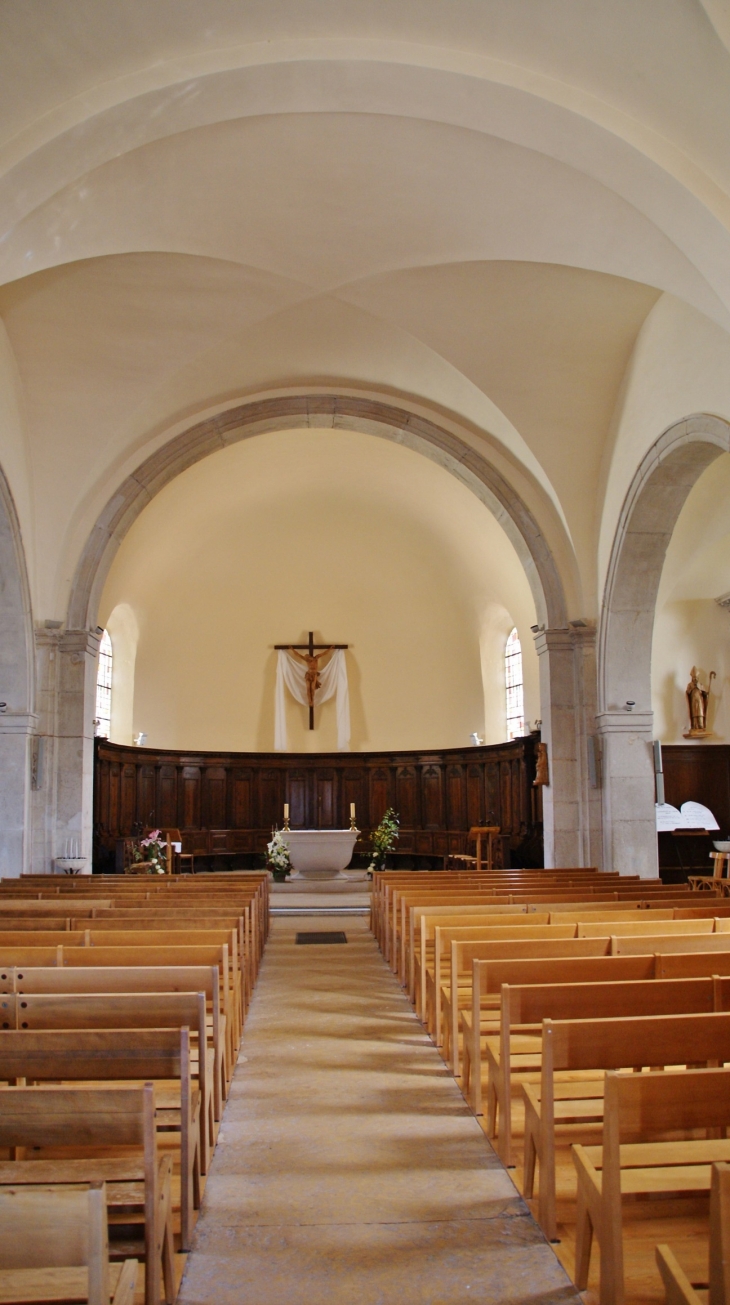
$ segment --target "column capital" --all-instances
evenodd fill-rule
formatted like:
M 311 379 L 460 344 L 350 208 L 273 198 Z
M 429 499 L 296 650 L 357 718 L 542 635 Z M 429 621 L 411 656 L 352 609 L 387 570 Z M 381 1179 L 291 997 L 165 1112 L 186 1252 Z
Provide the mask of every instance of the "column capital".
M 654 723 L 653 711 L 641 710 L 628 711 L 622 709 L 602 712 L 597 714 L 596 719 L 599 735 L 619 734 L 628 735 L 642 735 L 652 740 Z
M 38 717 L 35 713 L 9 711 L 0 715 L 0 734 L 21 734 L 32 735 L 37 733 Z
M 35 629 L 36 647 L 41 648 L 50 648 L 64 654 L 70 654 L 72 658 L 77 660 L 86 655 L 97 657 L 101 634 L 101 630 L 68 629 L 40 626 Z
M 595 625 L 589 624 L 579 626 L 570 625 L 564 628 L 538 628 L 534 633 L 535 646 L 538 656 L 551 652 L 573 652 L 576 648 L 589 649 L 595 647 L 597 633 Z

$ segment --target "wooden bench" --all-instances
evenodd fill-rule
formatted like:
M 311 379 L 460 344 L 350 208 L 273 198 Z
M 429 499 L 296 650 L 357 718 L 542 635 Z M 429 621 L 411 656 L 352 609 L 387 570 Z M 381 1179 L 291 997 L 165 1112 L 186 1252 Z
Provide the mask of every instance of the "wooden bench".
M 170 993 L 78 994 L 23 994 L 15 996 L 16 1016 L 15 1029 L 33 1032 L 55 1030 L 102 1029 L 133 1029 L 188 1028 L 196 1040 L 190 1062 L 193 1072 L 197 1071 L 201 1097 L 200 1124 L 200 1161 L 202 1175 L 207 1173 L 211 1153 L 216 1137 L 215 1118 L 213 1104 L 213 1083 L 215 1072 L 213 1049 L 208 1047 L 205 993 L 191 992 Z
M 546 1019 L 561 1021 L 585 1018 L 588 1011 L 591 1019 L 705 1013 L 726 1009 L 722 1002 L 729 994 L 710 977 L 679 980 L 644 980 L 544 985 L 502 986 L 498 1035 L 486 1036 L 483 1046 L 487 1092 L 487 1136 L 498 1139 L 497 1150 L 504 1163 L 511 1166 L 512 1147 L 511 1103 L 519 1080 L 539 1074 L 541 1063 L 542 1023 Z
M 730 1138 L 713 1136 L 718 1129 L 724 1134 L 730 1125 L 730 1069 L 713 1068 L 634 1074 L 606 1073 L 603 1146 L 572 1147 L 578 1182 L 575 1283 L 579 1291 L 586 1290 L 593 1237 L 600 1243 L 600 1305 L 625 1305 L 623 1254 L 623 1206 L 625 1197 L 641 1197 L 643 1206 L 653 1197 L 663 1201 L 672 1193 L 709 1193 L 713 1163 L 730 1160 Z M 706 1137 L 677 1140 L 676 1133 L 692 1134 L 701 1129 Z M 654 1140 L 657 1135 L 675 1134 L 675 1141 Z
M 0 1161 L 0 1183 L 18 1186 L 76 1182 L 107 1181 L 107 1201 L 112 1220 L 130 1226 L 142 1220 L 146 1305 L 159 1305 L 162 1284 L 167 1305 L 175 1300 L 174 1248 L 172 1224 L 171 1157 L 158 1155 L 153 1086 L 142 1087 L 3 1088 L 0 1116 L 0 1149 L 24 1149 L 35 1158 Z M 120 1148 L 126 1153 L 121 1159 Z
M 186 1027 L 180 1031 L 163 1029 L 28 1032 L 0 1031 L 0 1081 L 13 1082 L 19 1079 L 34 1082 L 83 1082 L 154 1081 L 157 1128 L 173 1142 L 173 1134 L 180 1136 L 174 1150 L 179 1154 L 181 1191 L 180 1196 L 182 1249 L 189 1250 L 193 1224 L 193 1211 L 200 1206 L 200 1096 L 191 1081 L 189 1033 Z M 4 1110 L 4 1091 L 0 1088 L 0 1116 Z
M 730 1013 L 723 1013 L 575 1020 L 544 1020 L 542 1028 L 540 1086 L 524 1085 L 525 1127 L 524 1194 L 528 1200 L 533 1194 L 535 1164 L 539 1165 L 537 1218 L 547 1237 L 556 1238 L 555 1150 L 556 1126 L 572 1125 L 595 1132 L 604 1119 L 604 1075 L 606 1070 L 708 1063 L 730 1061 Z M 592 1072 L 579 1081 L 561 1081 L 555 1076 L 581 1073 Z
M 712 1167 L 710 1202 L 710 1229 L 708 1263 L 708 1275 L 709 1305 L 730 1305 L 730 1165 L 726 1163 L 716 1163 Z M 707 1305 L 685 1274 L 670 1247 L 664 1243 L 656 1247 L 656 1260 L 665 1288 L 667 1305 Z
M 213 1083 L 213 1103 L 215 1120 L 219 1123 L 227 1090 L 227 1083 L 224 1066 L 225 1018 L 221 1011 L 221 988 L 218 966 L 137 967 L 96 967 L 89 969 L 49 968 L 21 968 L 2 971 L 5 980 L 0 979 L 0 993 L 27 994 L 111 994 L 200 992 L 205 994 L 208 1026 L 212 1037 L 215 1072 Z
M 132 1305 L 136 1284 L 138 1263 L 130 1258 L 114 1268 L 109 1265 L 106 1185 L 103 1181 L 82 1185 L 63 1185 L 33 1188 L 0 1186 L 0 1302 L 4 1305 L 19 1305 L 42 1300 L 53 1302 L 86 1302 L 91 1305 Z
M 461 1022 L 464 1028 L 463 1049 L 464 1061 L 461 1084 L 463 1093 L 477 1115 L 482 1114 L 482 1083 L 481 1050 L 483 1037 L 497 1029 L 501 989 L 503 984 L 526 985 L 546 985 L 655 979 L 655 956 L 614 957 L 602 955 L 598 956 L 571 956 L 535 959 L 473 961 L 472 998 L 471 1008 L 461 1012 Z

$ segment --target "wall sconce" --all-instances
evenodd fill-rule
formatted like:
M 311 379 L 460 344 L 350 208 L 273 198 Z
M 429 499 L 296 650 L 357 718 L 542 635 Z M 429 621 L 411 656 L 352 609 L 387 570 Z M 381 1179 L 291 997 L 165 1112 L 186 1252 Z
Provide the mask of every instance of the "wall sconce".
M 139 732 L 133 739 L 134 745 L 141 747 L 145 746 L 147 741 L 147 734 L 144 732 Z

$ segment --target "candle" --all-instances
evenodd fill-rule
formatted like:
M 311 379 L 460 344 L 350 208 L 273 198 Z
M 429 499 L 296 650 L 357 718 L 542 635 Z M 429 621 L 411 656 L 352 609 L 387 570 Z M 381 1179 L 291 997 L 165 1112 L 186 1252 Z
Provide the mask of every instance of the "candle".
M 350 815 L 351 819 L 354 819 L 356 810 L 355 803 L 351 803 L 350 806 Z
M 289 818 L 289 813 L 290 809 L 288 803 L 284 803 L 284 818 L 287 819 Z

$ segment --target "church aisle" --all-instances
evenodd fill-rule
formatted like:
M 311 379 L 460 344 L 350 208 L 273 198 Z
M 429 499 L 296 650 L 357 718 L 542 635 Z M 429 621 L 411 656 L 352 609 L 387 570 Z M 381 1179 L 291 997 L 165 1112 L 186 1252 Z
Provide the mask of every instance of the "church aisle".
M 580 1300 L 485 1138 L 378 952 L 364 919 L 275 919 L 245 1031 L 242 1049 L 179 1299 L 182 1305 L 390 1305 L 459 1305 L 468 1301 L 506 1305 L 580 1305 Z M 340 930 L 347 933 L 347 945 L 295 946 L 296 930 Z

